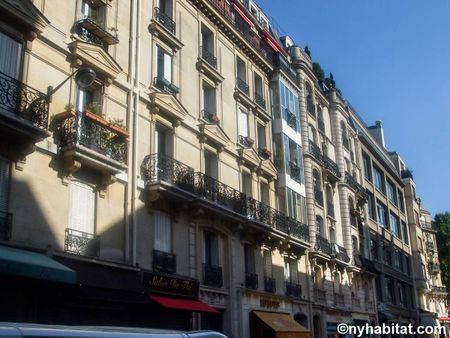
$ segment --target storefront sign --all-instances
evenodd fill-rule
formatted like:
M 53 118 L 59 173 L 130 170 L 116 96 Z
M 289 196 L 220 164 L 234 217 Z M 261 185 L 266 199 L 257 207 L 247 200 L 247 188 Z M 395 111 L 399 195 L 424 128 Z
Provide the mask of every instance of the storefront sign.
M 280 306 L 280 301 L 276 299 L 272 298 L 262 297 L 260 297 L 260 307 L 263 308 L 274 309 L 278 309 Z
M 143 272 L 143 283 L 145 288 L 149 289 L 149 291 L 155 291 L 164 293 L 169 294 L 174 294 L 198 298 L 199 288 L 199 282 L 195 280 L 178 278 L 178 277 L 163 275 L 151 272 Z

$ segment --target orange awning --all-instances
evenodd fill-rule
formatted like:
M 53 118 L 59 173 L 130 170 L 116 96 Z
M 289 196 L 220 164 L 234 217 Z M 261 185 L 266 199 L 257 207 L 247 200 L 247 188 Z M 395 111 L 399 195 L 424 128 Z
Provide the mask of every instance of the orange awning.
M 253 311 L 254 319 L 258 320 L 267 326 L 275 333 L 274 337 L 304 338 L 311 338 L 310 331 L 295 321 L 291 315 L 286 313 L 265 312 L 261 311 Z
M 158 296 L 150 295 L 150 299 L 156 302 L 162 306 L 166 308 L 191 311 L 198 312 L 202 312 L 219 313 L 218 310 L 204 303 L 199 300 L 191 300 L 187 299 L 177 298 Z

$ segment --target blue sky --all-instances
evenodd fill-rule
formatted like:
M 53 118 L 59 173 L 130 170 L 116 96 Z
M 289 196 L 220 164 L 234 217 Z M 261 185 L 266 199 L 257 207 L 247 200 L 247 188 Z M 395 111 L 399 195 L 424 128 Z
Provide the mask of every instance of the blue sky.
M 396 150 L 412 170 L 419 194 L 425 205 L 432 213 L 450 211 L 450 113 L 450 0 L 423 1 L 419 0 L 259 0 L 259 3 L 268 15 L 274 17 L 280 26 L 301 46 L 308 45 L 314 60 L 320 63 L 326 74 L 332 72 L 337 85 L 369 126 L 376 120 L 383 120 L 386 144 L 390 151 Z

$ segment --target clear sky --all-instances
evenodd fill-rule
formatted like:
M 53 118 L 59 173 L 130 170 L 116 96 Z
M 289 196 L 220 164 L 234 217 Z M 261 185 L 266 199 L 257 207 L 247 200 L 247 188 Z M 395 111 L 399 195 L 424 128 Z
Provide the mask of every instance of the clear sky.
M 432 213 L 450 211 L 450 19 L 450 0 L 442 0 L 258 0 L 267 15 L 274 17 L 280 26 L 302 47 L 308 45 L 314 60 L 320 63 L 327 75 L 331 71 L 339 88 L 368 125 L 373 124 L 375 120 L 383 120 L 387 150 L 398 152 L 413 172 L 418 193 L 425 205 Z

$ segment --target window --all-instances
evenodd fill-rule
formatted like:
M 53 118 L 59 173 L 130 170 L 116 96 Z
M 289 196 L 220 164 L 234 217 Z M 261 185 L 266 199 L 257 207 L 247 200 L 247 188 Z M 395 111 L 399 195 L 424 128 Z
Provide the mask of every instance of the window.
M 325 133 L 325 126 L 324 122 L 323 113 L 322 106 L 321 108 L 318 104 L 317 106 L 317 110 L 318 124 L 318 128 L 320 132 Z
M 403 271 L 403 255 L 401 251 L 397 249 L 394 249 L 394 267 L 400 271 Z
M 385 286 L 386 302 L 389 303 L 395 303 L 395 301 L 393 295 L 393 283 L 391 279 L 387 277 L 385 277 Z
M 410 264 L 410 258 L 409 256 L 405 254 L 404 256 L 405 260 L 405 264 L 404 268 L 405 266 L 404 272 L 409 276 L 411 275 Z
M 256 73 L 254 73 L 254 84 L 256 97 L 258 100 L 258 95 L 259 97 L 259 98 L 264 99 L 263 82 L 261 77 Z
M 367 180 L 372 181 L 372 177 L 371 162 L 370 157 L 365 153 L 364 152 L 362 156 L 363 158 L 363 163 L 364 175 Z
M 71 229 L 80 231 L 87 234 L 95 234 L 95 193 L 93 188 L 89 185 L 83 182 L 77 180 L 73 180 L 70 185 L 70 197 L 69 220 L 69 228 Z
M 370 191 L 366 190 L 368 200 L 367 201 L 367 205 L 368 215 L 371 219 L 376 220 L 375 207 L 375 203 L 374 196 Z
M 379 259 L 378 252 L 378 245 L 376 239 L 372 238 L 370 240 L 370 246 L 371 254 L 373 259 L 377 260 Z
M 328 186 L 326 188 L 326 193 L 327 211 L 327 215 L 334 218 L 335 216 L 334 210 L 333 195 L 332 189 Z
M 288 210 L 288 216 L 301 222 L 305 224 L 307 223 L 306 214 L 306 201 L 305 197 L 288 188 L 287 188 Z
M 320 175 L 318 171 L 314 169 L 313 172 L 313 184 L 315 201 L 320 205 L 323 206 L 323 197 L 321 180 Z
M 22 44 L 5 34 L 0 31 L 0 71 L 9 76 L 15 79 L 19 79 L 21 67 L 22 53 Z
M 172 227 L 171 220 L 169 215 L 163 212 L 158 211 L 154 211 L 153 215 L 154 227 L 154 249 L 160 251 L 168 253 L 172 253 Z
M 244 248 L 245 268 L 245 273 L 248 274 L 255 274 L 255 249 L 253 245 L 248 244 L 244 244 Z
M 97 115 L 102 115 L 102 108 L 103 88 L 103 84 L 97 81 L 95 81 L 92 85 L 87 88 L 78 88 L 77 92 L 76 101 L 76 110 L 81 112 L 88 111 Z
M 171 130 L 161 125 L 157 125 L 155 131 L 155 142 L 154 146 L 155 148 L 154 152 L 160 154 L 169 155 L 169 157 L 172 153 L 172 135 Z
M 285 280 L 289 282 L 294 284 L 298 284 L 298 271 L 297 260 L 289 258 L 286 257 L 284 262 L 285 264 L 284 270 L 285 272 Z
M 159 10 L 161 14 L 162 13 L 166 15 L 170 18 L 172 18 L 172 1 L 170 0 L 156 0 L 156 6 Z
M 397 192 L 396 188 L 392 182 L 388 180 L 387 179 L 386 185 L 387 183 L 387 196 L 389 200 L 390 201 L 394 204 L 397 205 Z
M 392 266 L 392 254 L 390 246 L 386 243 L 384 245 L 384 263 L 390 266 Z
M 88 18 L 94 21 L 102 27 L 104 27 L 104 16 L 103 7 L 101 6 L 95 6 L 92 1 L 87 0 L 83 0 L 82 3 L 81 8 L 81 12 L 82 18 Z
M 310 124 L 308 127 L 309 131 L 309 138 L 310 142 L 315 143 L 313 144 L 317 144 L 317 140 L 316 131 L 314 127 Z
M 380 191 L 384 193 L 385 192 L 384 185 L 384 177 L 382 173 L 378 168 L 374 166 L 373 169 L 374 178 L 374 182 L 373 182 L 376 188 Z
M 205 165 L 205 174 L 215 179 L 218 179 L 218 159 L 216 155 L 211 152 L 205 151 L 204 155 Z
M 397 285 L 398 291 L 398 304 L 402 306 L 406 306 L 406 301 L 405 286 L 400 282 L 399 281 Z
M 213 116 L 216 115 L 216 92 L 215 88 L 208 84 L 207 82 L 203 81 L 202 89 L 203 103 L 203 118 L 209 121 L 211 121 Z
M 340 125 L 341 127 L 341 133 L 343 145 L 347 150 L 350 150 L 349 137 L 348 139 L 347 129 L 344 121 L 341 121 Z
M 267 250 L 264 250 L 263 252 L 264 266 L 264 276 L 267 277 L 272 277 L 272 255 L 271 251 Z
M 3 222 L 3 218 L 7 215 L 3 214 L 8 211 L 8 200 L 9 178 L 9 174 L 10 162 L 0 156 L 0 226 Z M 1 49 L 0 52 L 1 54 Z
M 262 149 L 266 148 L 266 127 L 263 125 L 259 123 L 257 124 L 258 142 L 258 146 L 261 150 Z
M 402 229 L 403 241 L 407 244 L 409 244 L 409 240 L 407 224 L 406 223 L 402 221 L 401 223 L 402 227 Z
M 320 215 L 316 215 L 316 234 L 322 236 L 323 238 L 323 219 Z
M 219 239 L 218 235 L 214 233 L 209 231 L 205 231 L 204 234 L 204 261 L 205 265 L 209 267 L 213 266 L 216 267 L 220 266 L 219 255 Z
M 334 244 L 335 242 L 336 244 L 336 233 L 334 227 L 330 227 L 329 230 L 329 237 L 330 243 Z
M 158 45 L 156 49 L 157 55 L 157 78 L 164 81 L 168 84 L 172 84 L 172 56 L 165 51 L 164 49 L 159 46 Z
M 239 124 L 239 128 L 240 136 L 244 138 L 247 138 L 249 135 L 249 125 L 248 114 L 245 110 L 239 109 L 239 117 L 240 115 Z
M 246 83 L 247 76 L 246 75 L 246 66 L 245 62 L 238 57 L 236 57 L 236 66 L 237 76 L 238 82 L 241 81 L 244 83 Z
M 287 87 L 284 83 L 280 82 L 280 87 L 281 109 L 283 114 L 283 118 L 290 127 L 297 131 L 300 127 L 299 114 L 299 109 L 298 96 L 294 94 L 294 92 Z
M 202 57 L 206 58 L 208 56 L 204 54 L 206 53 L 213 56 L 214 56 L 214 37 L 213 32 L 204 25 L 202 23 L 201 30 L 201 41 Z
M 399 218 L 395 215 L 391 213 L 390 214 L 390 229 L 396 237 L 400 238 L 400 229 Z
M 311 86 L 308 84 L 306 84 L 305 91 L 305 96 L 307 108 L 307 110 L 314 118 L 315 116 L 315 109 L 313 97 L 313 94 Z
M 383 227 L 389 228 L 389 224 L 387 222 L 387 209 L 385 205 L 378 200 L 377 201 L 377 212 L 378 220 L 379 224 Z
M 252 178 L 250 173 L 244 171 L 243 173 L 242 171 L 242 189 L 243 193 L 250 197 L 252 196 Z
M 357 227 L 357 219 L 355 205 L 352 197 L 350 196 L 349 195 L 348 200 L 349 208 L 350 222 L 353 227 Z
M 270 193 L 269 184 L 262 182 L 260 184 L 260 192 L 261 196 L 260 197 L 260 201 L 265 204 L 270 206 Z
M 285 157 L 286 173 L 289 173 L 290 177 L 294 180 L 299 183 L 304 183 L 303 160 L 303 156 L 301 147 L 295 142 L 287 136 L 283 135 L 285 154 L 284 152 Z
M 398 198 L 400 209 L 403 213 L 405 210 L 403 194 L 401 190 L 396 191 L 398 192 Z

